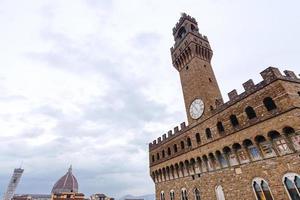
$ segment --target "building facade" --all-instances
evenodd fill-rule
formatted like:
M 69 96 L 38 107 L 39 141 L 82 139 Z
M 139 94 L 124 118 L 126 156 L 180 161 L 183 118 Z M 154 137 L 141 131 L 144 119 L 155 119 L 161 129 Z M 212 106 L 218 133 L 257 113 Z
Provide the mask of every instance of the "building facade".
M 155 184 L 156 199 L 167 200 L 216 200 L 300 200 L 300 80 L 293 71 L 285 70 L 283 75 L 277 68 L 270 67 L 261 72 L 262 81 L 255 85 L 251 79 L 243 83 L 244 91 L 239 95 L 235 89 L 228 93 L 229 101 L 224 103 L 215 77 L 211 63 L 213 53 L 207 37 L 200 34 L 196 20 L 189 15 L 183 14 L 174 28 L 173 33 L 175 43 L 171 50 L 171 54 L 174 68 L 179 72 L 188 121 L 188 125 L 184 122 L 149 144 L 150 174 Z

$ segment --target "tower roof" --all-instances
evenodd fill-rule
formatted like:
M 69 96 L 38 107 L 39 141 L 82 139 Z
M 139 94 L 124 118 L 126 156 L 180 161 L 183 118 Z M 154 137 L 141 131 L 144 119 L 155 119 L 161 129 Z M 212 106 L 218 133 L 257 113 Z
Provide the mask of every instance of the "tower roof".
M 70 166 L 67 173 L 58 180 L 54 185 L 52 189 L 51 193 L 55 194 L 56 193 L 73 192 L 77 193 L 78 191 L 78 183 L 76 178 L 72 173 L 72 166 Z

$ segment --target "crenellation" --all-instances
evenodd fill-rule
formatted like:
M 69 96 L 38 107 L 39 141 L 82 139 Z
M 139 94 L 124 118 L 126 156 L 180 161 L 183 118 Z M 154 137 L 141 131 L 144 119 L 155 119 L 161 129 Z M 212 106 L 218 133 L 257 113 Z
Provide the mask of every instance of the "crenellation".
M 245 90 L 246 91 L 250 91 L 255 89 L 255 85 L 252 79 L 249 79 L 249 80 L 242 84 Z
M 179 127 L 177 126 L 175 127 L 174 128 L 174 134 L 177 134 L 179 131 Z
M 186 19 L 192 22 L 197 25 L 197 20 L 196 22 L 195 18 L 191 17 L 192 16 L 185 14 L 187 13 L 182 13 L 181 15 L 181 19 L 180 17 L 179 22 L 178 21 L 173 29 L 173 35 L 175 35 L 177 31 L 181 26 L 181 25 Z
M 289 70 L 284 70 L 284 74 L 288 77 L 294 79 L 298 79 L 298 78 L 294 72 Z
M 263 88 L 264 87 L 272 81 L 279 79 L 288 80 L 292 79 L 293 80 L 299 82 L 299 78 L 297 77 L 293 71 L 285 70 L 284 72 L 286 76 L 283 76 L 280 72 L 278 68 L 270 67 L 261 72 L 261 73 L 263 77 L 265 77 L 263 81 L 259 82 L 258 84 L 254 84 L 253 80 L 251 79 L 250 79 L 242 84 L 245 90 L 245 91 L 239 94 L 238 94 L 236 89 L 235 89 L 228 93 L 229 101 L 228 101 L 224 103 L 222 99 L 218 99 L 216 100 L 216 104 L 217 108 L 214 110 L 213 114 L 217 114 L 221 112 L 236 102 L 241 100 L 245 98 L 250 94 Z M 167 134 L 164 134 L 156 140 L 154 140 L 151 146 L 148 146 L 152 148 L 151 149 L 155 148 L 162 143 L 167 141 L 174 136 L 175 136 L 179 134 L 184 133 L 187 128 L 186 124 L 187 123 L 183 122 L 180 124 L 180 128 L 179 130 L 179 126 L 174 127 L 173 131 L 169 130 Z
M 180 124 L 181 130 L 181 131 L 185 129 L 186 128 L 186 124 L 187 123 L 183 122 Z
M 166 140 L 167 138 L 167 136 L 168 135 L 164 134 L 163 133 L 162 140 Z
M 237 90 L 236 89 L 232 90 L 232 91 L 228 93 L 229 100 L 231 101 L 235 100 L 238 96 Z
M 265 82 L 269 83 L 274 80 L 278 78 L 282 78 L 283 77 L 281 73 L 278 68 L 276 68 L 271 66 L 269 67 L 268 68 L 264 70 L 260 73 L 262 77 Z
M 162 142 L 162 138 L 160 137 L 157 139 L 158 143 L 161 143 Z

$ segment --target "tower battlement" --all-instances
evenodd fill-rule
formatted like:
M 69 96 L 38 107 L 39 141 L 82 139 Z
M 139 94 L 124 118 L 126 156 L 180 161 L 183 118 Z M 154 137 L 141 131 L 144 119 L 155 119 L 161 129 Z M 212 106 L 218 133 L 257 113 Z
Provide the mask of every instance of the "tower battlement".
M 212 110 L 211 114 L 214 115 L 218 114 L 229 107 L 245 98 L 251 94 L 256 92 L 256 91 L 260 90 L 269 84 L 277 80 L 289 81 L 294 82 L 300 83 L 300 78 L 298 78 L 295 72 L 289 70 L 285 70 L 283 75 L 278 68 L 270 66 L 264 70 L 260 73 L 263 79 L 262 81 L 255 85 L 253 81 L 254 80 L 250 79 L 242 84 L 244 89 L 243 93 L 238 94 L 236 88 L 227 94 L 229 99 L 227 102 L 216 105 L 216 109 Z M 169 131 L 149 144 L 150 151 L 159 147 L 166 142 L 180 135 L 190 128 L 190 125 L 186 125 L 183 121 L 179 126 L 174 127 L 174 129 Z M 210 117 L 212 116 L 207 116 Z M 192 125 L 195 126 L 197 125 Z
M 176 24 L 173 29 L 173 35 L 175 35 L 178 29 L 181 27 L 182 23 L 186 20 L 188 20 L 197 25 L 198 24 L 196 20 L 194 19 L 196 18 L 194 18 L 189 15 L 185 13 L 182 13 L 180 18 L 178 22 Z

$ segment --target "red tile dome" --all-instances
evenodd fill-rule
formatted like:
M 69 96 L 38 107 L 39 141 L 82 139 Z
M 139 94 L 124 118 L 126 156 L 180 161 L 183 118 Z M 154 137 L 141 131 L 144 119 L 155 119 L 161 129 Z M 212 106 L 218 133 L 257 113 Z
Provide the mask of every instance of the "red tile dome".
M 73 192 L 78 193 L 78 183 L 76 178 L 72 173 L 72 166 L 70 166 L 67 173 L 58 180 L 54 185 L 51 193 L 54 194 L 68 192 Z

